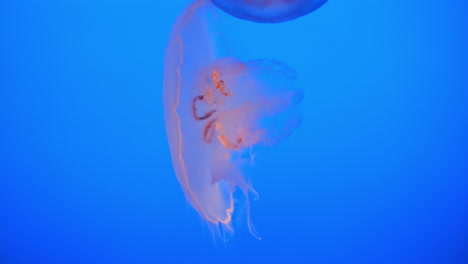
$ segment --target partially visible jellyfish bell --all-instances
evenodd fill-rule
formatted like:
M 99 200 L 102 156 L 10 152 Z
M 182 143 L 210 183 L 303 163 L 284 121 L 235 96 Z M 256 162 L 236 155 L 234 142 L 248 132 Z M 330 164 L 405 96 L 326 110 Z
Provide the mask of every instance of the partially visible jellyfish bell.
M 297 107 L 302 98 L 302 93 L 295 85 L 295 73 L 285 65 L 275 60 L 253 60 L 245 62 L 231 56 L 223 40 L 222 34 L 216 29 L 216 10 L 210 1 L 198 0 L 190 4 L 181 14 L 174 25 L 166 51 L 163 94 L 166 128 L 174 170 L 188 202 L 211 227 L 220 234 L 232 233 L 233 214 L 246 216 L 248 228 L 255 235 L 249 218 L 249 195 L 256 194 L 243 168 L 252 163 L 252 148 L 257 145 L 272 145 L 282 140 L 299 125 L 300 119 Z M 237 214 L 240 209 L 246 212 Z M 244 204 L 239 206 L 241 200 Z
M 233 16 L 246 20 L 262 23 L 277 23 L 292 20 L 305 15 L 321 7 L 328 0 L 212 0 L 216 6 Z

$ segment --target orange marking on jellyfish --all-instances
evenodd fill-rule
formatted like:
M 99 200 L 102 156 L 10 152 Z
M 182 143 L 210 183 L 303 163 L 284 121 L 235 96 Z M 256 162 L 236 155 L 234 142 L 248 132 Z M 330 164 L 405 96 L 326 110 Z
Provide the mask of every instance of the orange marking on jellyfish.
M 213 91 L 210 87 L 206 87 L 206 89 L 203 96 L 204 96 L 204 100 L 208 105 L 212 105 L 216 102 L 214 98 L 213 97 Z
M 234 150 L 238 150 L 240 148 L 240 144 L 243 142 L 243 139 L 239 137 L 238 139 L 237 137 L 236 143 L 231 142 L 228 137 L 223 134 L 222 135 L 218 135 L 218 138 L 223 146 L 228 149 Z
M 212 71 L 211 76 L 212 79 L 215 87 L 218 91 L 225 96 L 231 96 L 233 92 L 227 89 L 226 90 L 226 85 L 224 81 L 219 79 L 219 75 L 216 71 Z

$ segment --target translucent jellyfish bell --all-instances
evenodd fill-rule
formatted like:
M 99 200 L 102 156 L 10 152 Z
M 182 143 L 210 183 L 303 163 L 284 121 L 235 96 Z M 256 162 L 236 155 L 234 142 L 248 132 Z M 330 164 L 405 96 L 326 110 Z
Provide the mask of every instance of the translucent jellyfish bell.
M 317 9 L 324 4 L 328 0 L 212 0 L 215 5 L 226 12 L 241 19 L 262 23 L 277 23 L 292 20 L 305 15 Z
M 251 163 L 252 158 L 249 154 L 254 145 L 272 145 L 286 137 L 300 122 L 297 107 L 303 94 L 294 85 L 295 77 L 294 72 L 281 63 L 274 60 L 255 60 L 244 62 L 231 56 L 220 32 L 216 27 L 216 9 L 210 1 L 198 0 L 190 4 L 178 18 L 172 30 L 166 51 L 163 95 L 166 129 L 175 173 L 189 203 L 215 230 L 232 231 L 232 218 L 235 207 L 234 201 L 244 201 L 248 226 L 253 233 L 248 212 L 249 208 L 249 194 L 255 192 L 242 168 Z M 242 197 L 236 197 L 239 193 Z

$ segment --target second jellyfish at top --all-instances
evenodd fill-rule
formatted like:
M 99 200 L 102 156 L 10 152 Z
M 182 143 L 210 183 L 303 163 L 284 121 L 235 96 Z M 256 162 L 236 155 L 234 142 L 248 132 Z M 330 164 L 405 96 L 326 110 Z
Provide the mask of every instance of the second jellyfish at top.
M 321 7 L 328 0 L 211 0 L 219 8 L 233 16 L 246 20 L 262 23 L 277 23 L 292 20 L 305 15 Z

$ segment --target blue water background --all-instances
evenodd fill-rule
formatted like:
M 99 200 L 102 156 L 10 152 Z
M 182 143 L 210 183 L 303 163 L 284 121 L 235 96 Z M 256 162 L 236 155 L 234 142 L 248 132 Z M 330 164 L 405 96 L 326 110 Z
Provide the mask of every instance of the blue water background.
M 261 198 L 252 205 L 252 217 L 262 239 L 258 241 L 241 228 L 227 244 L 216 244 L 193 210 L 188 206 L 173 172 L 164 127 L 162 101 L 163 58 L 172 23 L 188 1 L 182 0 L 89 1 L 26 0 L 0 2 L 0 263 L 260 263 L 468 263 L 468 31 L 467 2 L 463 0 L 443 1 L 428 0 L 396 1 L 387 0 L 331 1 L 312 14 L 291 22 L 277 25 L 258 25 L 226 18 L 225 31 L 237 53 L 244 58 L 273 57 L 285 62 L 296 70 L 305 94 L 302 104 L 303 120 L 301 127 L 286 141 L 257 155 L 257 173 L 252 180 Z

